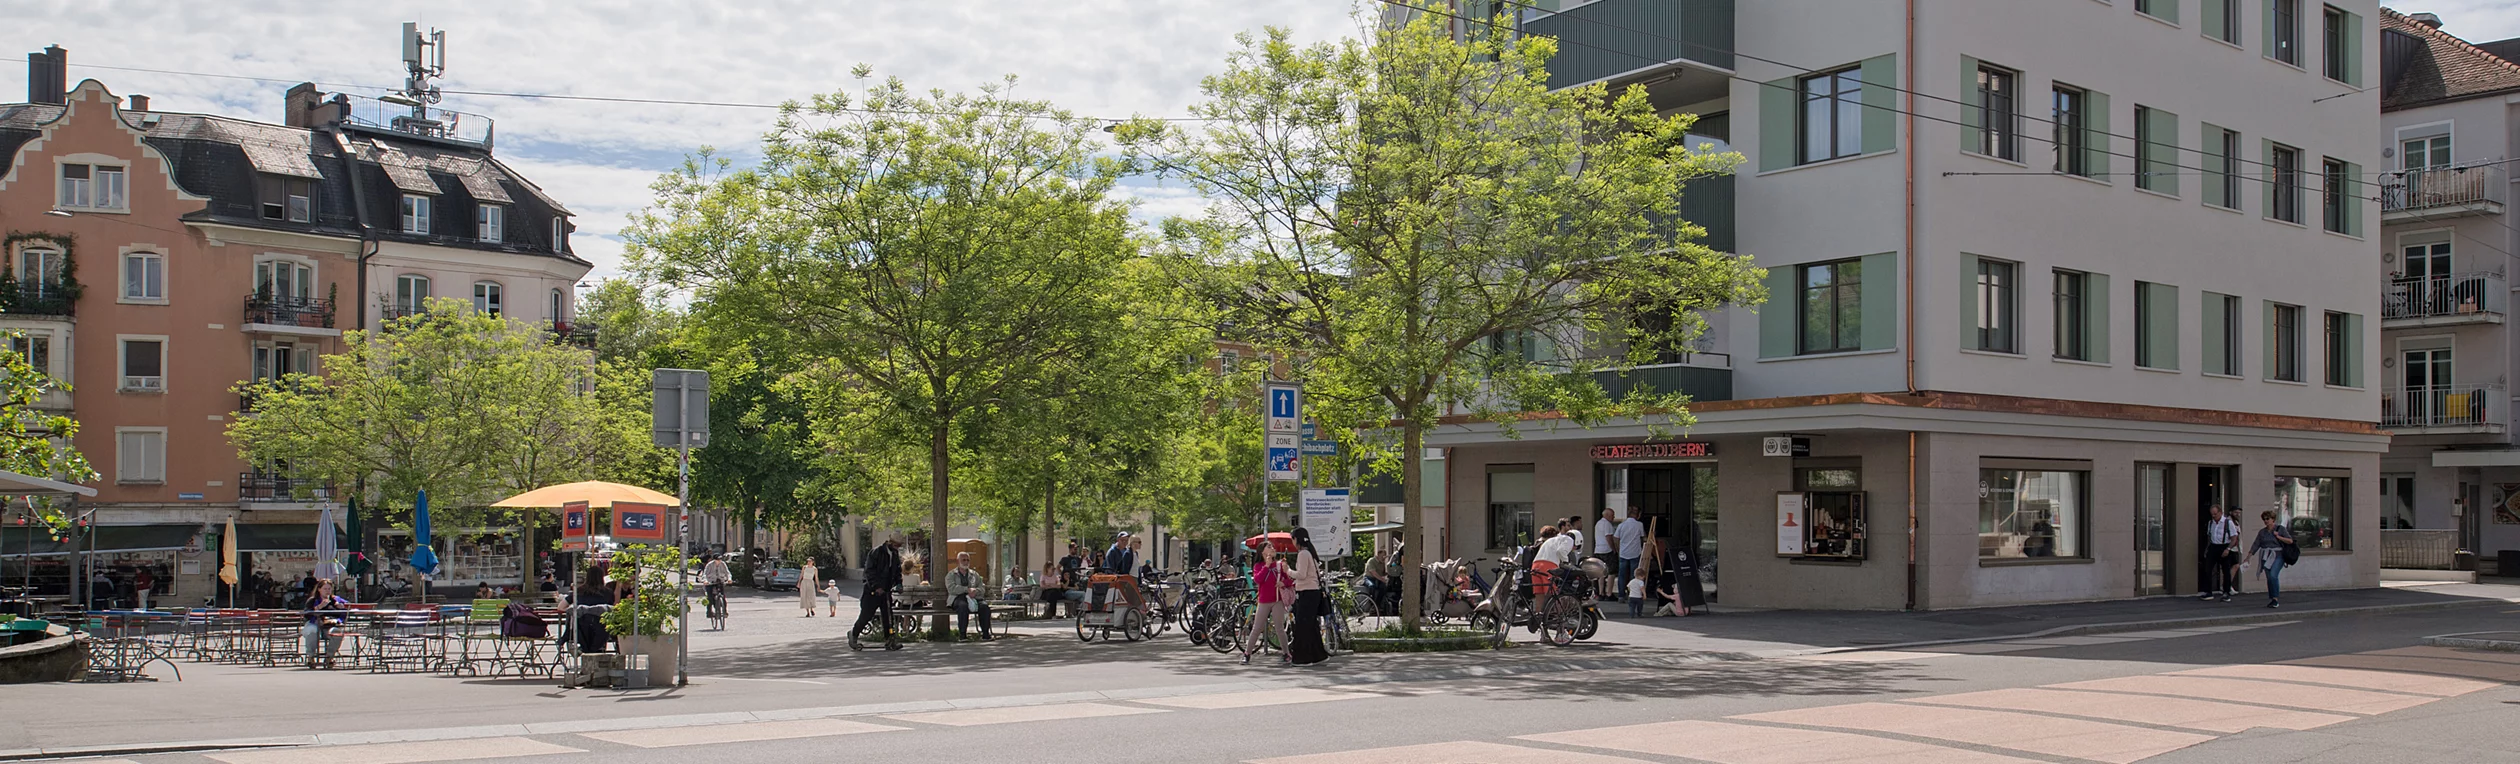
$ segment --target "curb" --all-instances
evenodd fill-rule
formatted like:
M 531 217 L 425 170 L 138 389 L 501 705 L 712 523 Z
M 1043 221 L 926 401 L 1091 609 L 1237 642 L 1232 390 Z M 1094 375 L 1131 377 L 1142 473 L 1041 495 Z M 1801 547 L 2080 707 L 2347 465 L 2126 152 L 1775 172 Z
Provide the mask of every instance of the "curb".
M 2061 626 L 2029 633 L 1990 637 L 1979 637 L 1838 648 L 1827 648 L 1764 654 L 1759 657 L 1779 657 L 1891 650 L 1942 645 L 1986 643 L 2059 636 L 2091 635 L 2124 632 L 2305 620 L 2325 618 L 2417 612 L 2512 604 L 2504 600 L 2480 599 L 2468 601 L 2414 603 L 2289 611 L 2277 610 L 2239 615 L 2147 620 Z
M 2520 652 L 2520 641 L 2470 638 L 2475 634 L 2509 633 L 2511 632 L 2474 632 L 2467 633 L 2424 637 L 2423 641 L 2426 645 L 2442 647 L 2485 650 L 2504 652 Z

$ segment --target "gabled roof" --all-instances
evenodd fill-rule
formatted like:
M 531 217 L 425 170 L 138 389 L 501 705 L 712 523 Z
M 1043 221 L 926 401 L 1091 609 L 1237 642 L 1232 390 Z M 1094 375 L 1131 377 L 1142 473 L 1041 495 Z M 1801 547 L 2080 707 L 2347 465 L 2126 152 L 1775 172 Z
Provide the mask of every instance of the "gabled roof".
M 2381 8 L 2382 34 L 2403 34 L 2415 42 L 2394 81 L 2383 83 L 2382 111 L 2393 111 L 2438 103 L 2520 91 L 2520 66 L 2438 29 L 2423 25 L 2392 9 Z M 2384 39 L 2384 57 L 2390 46 Z

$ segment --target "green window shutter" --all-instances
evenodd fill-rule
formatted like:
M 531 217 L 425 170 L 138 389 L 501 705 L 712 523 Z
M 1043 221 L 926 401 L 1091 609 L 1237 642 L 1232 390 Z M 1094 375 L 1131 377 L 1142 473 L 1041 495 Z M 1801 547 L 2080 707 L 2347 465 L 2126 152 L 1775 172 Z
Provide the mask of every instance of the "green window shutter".
M 2347 314 L 2346 319 L 2347 323 L 2344 352 L 2346 356 L 2346 381 L 2348 387 L 2364 387 L 2363 375 L 2364 371 L 2363 334 L 2363 316 L 2359 314 Z
M 2086 275 L 2085 324 L 2089 333 L 2087 343 L 2090 353 L 2089 361 L 2106 364 L 2110 362 L 2110 323 L 2111 309 L 2109 276 L 2094 273 Z
M 2228 40 L 2231 36 L 2225 26 L 2225 21 L 2228 11 L 2228 4 L 2236 0 L 2202 0 L 2200 11 L 2204 34 L 2218 40 Z
M 2209 123 L 2200 123 L 2200 155 L 2203 160 L 2202 165 L 2206 172 L 2200 176 L 2205 203 L 2220 207 L 2236 207 L 2235 201 L 2225 197 L 2226 186 L 2219 171 L 2223 164 L 2222 136 L 2223 129 Z
M 2145 128 L 2151 141 L 2148 145 L 2140 148 L 2155 174 L 2148 177 L 2145 188 L 2174 196 L 2180 194 L 2177 134 L 2177 114 L 2158 109 L 2147 109 L 2145 115 L 2149 123 Z
M 2263 301 L 2260 331 L 2264 339 L 2262 343 L 2262 370 L 2261 377 L 2265 379 L 2275 379 L 2274 373 L 2277 369 L 2276 358 L 2277 334 L 2274 329 L 2276 306 L 2270 301 Z
M 1795 356 L 1799 301 L 1795 283 L 1796 268 L 1792 266 L 1779 266 L 1768 268 L 1764 282 L 1769 295 L 1758 311 L 1760 335 L 1759 354 L 1760 358 L 1779 358 Z
M 1773 171 L 1793 166 L 1796 158 L 1796 95 L 1798 86 L 1795 78 L 1788 77 L 1762 84 L 1759 88 L 1759 114 L 1760 170 Z
M 1984 95 L 1978 83 L 1979 60 L 1964 55 L 1961 59 L 1963 67 L 1963 103 L 1962 114 L 1965 127 L 1960 133 L 1963 141 L 1962 151 L 1975 152 L 1982 146 L 1985 123 Z
M 1860 315 L 1862 320 L 1860 345 L 1863 350 L 1891 349 L 1898 346 L 1899 326 L 1899 254 L 1883 253 L 1861 257 Z
M 2344 13 L 2342 17 L 2343 34 L 2344 38 L 2342 52 L 2346 61 L 2345 82 L 2350 85 L 2361 86 L 2363 81 L 2361 48 L 2362 48 L 2361 18 L 2358 14 Z
M 2085 91 L 2086 98 L 2085 133 L 2085 152 L 2086 168 L 2092 177 L 2107 180 L 2111 171 L 2112 145 L 2109 99 L 2106 94 L 2096 91 Z
M 2180 21 L 2180 5 L 2183 0 L 2153 0 L 2148 5 L 2150 14 L 2175 24 Z
M 2368 187 L 2362 180 L 2362 166 L 2354 163 L 2345 163 L 2346 180 L 2345 187 L 2345 196 L 2342 201 L 2345 213 L 2345 233 L 2356 236 L 2363 235 L 2363 214 L 2362 209 L 2364 198 L 2369 195 Z
M 1449 462 L 1441 459 L 1430 459 L 1421 461 L 1422 474 L 1420 505 L 1424 507 L 1441 507 L 1447 504 L 1447 477 L 1446 468 Z
M 1961 283 L 1960 299 L 1954 301 L 1961 306 L 1962 328 L 1963 335 L 1960 347 L 1982 351 L 1976 325 L 1977 313 L 1980 308 L 1976 277 L 1979 257 L 1964 253 L 1959 258 L 1960 279 Z
M 2138 316 L 2139 331 L 2143 332 L 2151 357 L 2138 359 L 2138 364 L 2157 369 L 2177 369 L 2179 356 L 2178 343 L 2178 317 L 2177 288 L 2167 285 L 2146 283 L 2138 287 L 2147 291 L 2146 303 L 2152 314 Z
M 2223 296 L 2209 292 L 2201 292 L 2201 346 L 2203 357 L 2202 372 L 2216 374 L 2235 374 L 2236 370 L 2227 368 L 2228 352 L 2226 341 L 2228 323 L 2233 317 L 2229 316 Z
M 1861 151 L 1867 154 L 1892 150 L 1896 147 L 1897 107 L 1894 88 L 1897 81 L 1897 57 L 1893 54 L 1867 59 L 1861 63 L 1862 140 Z

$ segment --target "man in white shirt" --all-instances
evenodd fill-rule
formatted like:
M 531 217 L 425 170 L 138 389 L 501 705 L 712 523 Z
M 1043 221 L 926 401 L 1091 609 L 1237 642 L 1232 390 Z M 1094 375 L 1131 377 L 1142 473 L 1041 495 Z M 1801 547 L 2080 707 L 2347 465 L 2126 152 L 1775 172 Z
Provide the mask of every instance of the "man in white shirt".
M 1606 508 L 1601 511 L 1601 518 L 1594 523 L 1592 554 L 1597 557 L 1607 558 L 1612 556 L 1615 530 L 1617 523 L 1616 510 Z
M 1624 581 L 1632 579 L 1641 563 L 1645 525 L 1635 517 L 1635 511 L 1631 509 L 1626 518 L 1618 524 L 1615 530 L 1617 552 L 1619 559 L 1619 580 Z
M 1534 558 L 1535 562 L 1546 561 L 1562 566 L 1573 564 L 1577 547 L 1573 537 L 1560 532 L 1556 526 L 1545 526 L 1541 531 L 1542 540 Z
M 1584 535 L 1579 529 L 1582 524 L 1580 515 L 1566 517 L 1559 521 L 1557 525 L 1563 534 L 1571 537 L 1572 545 L 1569 554 L 1571 560 L 1580 560 L 1584 554 L 1586 548 Z
M 2216 598 L 2218 589 L 2221 601 L 2229 602 L 2237 592 L 2239 555 L 2235 547 L 2240 530 L 2236 523 L 2228 517 L 2220 505 L 2208 507 L 2206 573 L 2201 579 L 2199 600 L 2210 600 Z

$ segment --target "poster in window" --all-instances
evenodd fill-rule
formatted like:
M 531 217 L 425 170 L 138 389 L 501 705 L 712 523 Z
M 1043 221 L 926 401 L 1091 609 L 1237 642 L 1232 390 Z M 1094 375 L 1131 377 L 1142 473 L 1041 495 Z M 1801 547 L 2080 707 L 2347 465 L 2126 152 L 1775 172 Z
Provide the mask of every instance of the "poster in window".
M 613 536 L 617 539 L 663 540 L 665 536 L 663 521 L 666 509 L 664 505 L 617 502 L 612 507 L 613 521 Z
M 1777 495 L 1777 555 L 1799 556 L 1806 553 L 1807 529 L 1809 525 L 1806 494 L 1795 492 L 1784 492 Z

